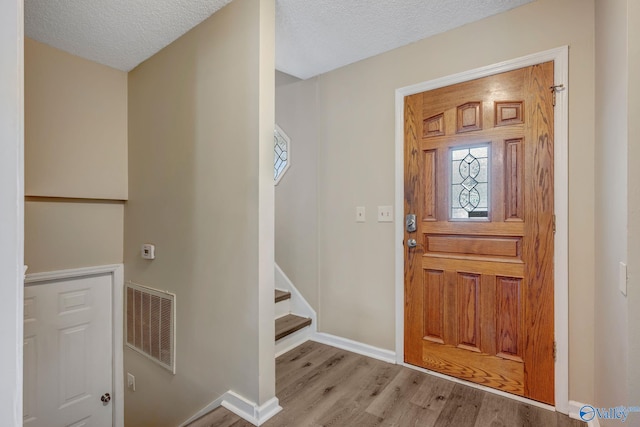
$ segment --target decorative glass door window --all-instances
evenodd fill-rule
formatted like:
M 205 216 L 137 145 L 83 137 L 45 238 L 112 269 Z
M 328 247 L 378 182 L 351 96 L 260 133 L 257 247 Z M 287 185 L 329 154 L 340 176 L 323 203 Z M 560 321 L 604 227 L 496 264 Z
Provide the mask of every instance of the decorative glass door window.
M 451 188 L 450 211 L 451 219 L 461 219 L 488 218 L 489 212 L 489 145 L 451 149 Z
M 286 133 L 277 125 L 275 125 L 274 134 L 274 178 L 275 184 L 276 186 L 290 165 L 290 140 Z

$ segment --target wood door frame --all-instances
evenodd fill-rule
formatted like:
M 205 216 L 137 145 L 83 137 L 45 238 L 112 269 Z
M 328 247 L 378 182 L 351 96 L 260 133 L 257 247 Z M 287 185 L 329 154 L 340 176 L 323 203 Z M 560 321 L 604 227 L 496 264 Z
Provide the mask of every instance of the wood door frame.
M 395 225 L 395 235 L 396 363 L 454 381 L 534 405 L 556 410 L 565 414 L 569 413 L 568 380 L 568 316 L 569 312 L 568 299 L 568 107 L 568 45 L 557 48 L 451 75 L 396 89 L 395 97 L 395 208 L 397 219 Z M 557 357 L 555 365 L 555 408 L 545 404 L 490 388 L 460 380 L 456 378 L 420 368 L 404 363 L 404 247 L 404 102 L 406 96 L 542 63 L 549 61 L 554 61 L 554 81 L 556 85 L 563 84 L 563 89 L 557 92 L 554 114 L 554 202 L 556 221 L 556 232 L 554 238 L 554 330 L 557 347 Z
M 112 384 L 114 396 L 112 400 L 113 406 L 112 426 L 117 427 L 124 427 L 124 379 L 123 356 L 124 325 L 123 321 L 124 311 L 124 268 L 123 264 L 114 264 L 101 266 L 28 274 L 25 279 L 25 286 L 41 285 L 47 282 L 100 275 L 111 275 L 112 317 L 112 341 L 113 361 Z

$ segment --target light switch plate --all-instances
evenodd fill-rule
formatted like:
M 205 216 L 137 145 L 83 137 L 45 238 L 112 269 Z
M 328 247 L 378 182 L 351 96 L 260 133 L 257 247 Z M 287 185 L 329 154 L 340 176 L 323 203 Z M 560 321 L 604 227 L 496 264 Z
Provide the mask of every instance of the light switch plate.
M 133 391 L 135 392 L 135 376 L 130 373 L 127 373 L 127 387 Z
M 378 222 L 393 222 L 393 206 L 378 206 Z
M 365 222 L 366 218 L 365 211 L 365 207 L 361 206 L 357 207 L 356 208 L 356 222 Z

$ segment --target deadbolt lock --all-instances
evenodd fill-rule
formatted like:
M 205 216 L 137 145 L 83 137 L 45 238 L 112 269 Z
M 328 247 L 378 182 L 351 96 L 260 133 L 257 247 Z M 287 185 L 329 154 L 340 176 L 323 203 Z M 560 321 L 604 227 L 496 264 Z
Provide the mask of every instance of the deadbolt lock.
M 414 214 L 407 214 L 405 219 L 406 231 L 410 233 L 415 232 L 416 230 L 416 215 Z

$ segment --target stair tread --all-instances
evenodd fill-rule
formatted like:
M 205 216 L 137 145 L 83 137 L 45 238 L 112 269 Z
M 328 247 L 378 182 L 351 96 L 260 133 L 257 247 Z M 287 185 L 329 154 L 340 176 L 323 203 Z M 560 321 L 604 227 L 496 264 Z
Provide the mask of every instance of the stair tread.
M 275 303 L 277 303 L 284 300 L 289 299 L 291 298 L 291 294 L 290 292 L 277 289 L 275 289 Z
M 312 320 L 311 318 L 307 318 L 295 315 L 296 314 L 289 314 L 275 320 L 275 339 L 276 341 L 289 335 L 311 324 Z

